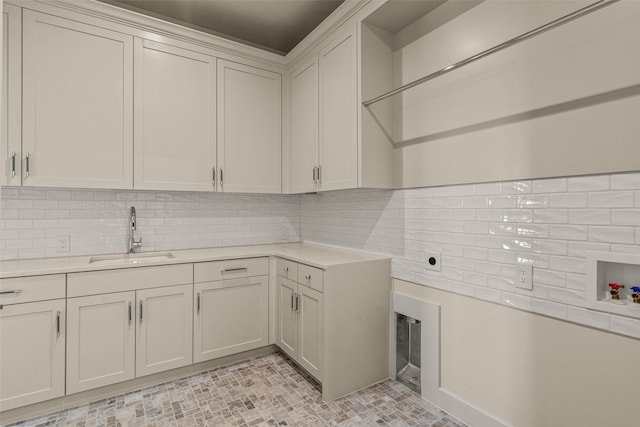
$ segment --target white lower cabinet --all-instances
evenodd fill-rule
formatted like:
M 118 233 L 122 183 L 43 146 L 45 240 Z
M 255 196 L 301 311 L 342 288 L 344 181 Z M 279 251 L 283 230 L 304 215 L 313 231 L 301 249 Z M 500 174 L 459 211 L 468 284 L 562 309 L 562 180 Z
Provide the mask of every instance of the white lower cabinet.
M 193 264 L 172 265 L 76 273 L 67 274 L 67 306 L 69 312 L 67 346 L 67 394 L 72 394 L 192 364 L 193 290 Z
M 135 291 L 95 295 L 67 299 L 68 314 L 67 361 L 67 394 L 71 394 L 123 381 L 133 379 L 135 374 Z
M 192 310 L 193 290 L 193 285 L 181 285 L 137 291 L 138 309 L 137 317 L 138 327 L 137 334 L 136 377 L 147 375 L 192 364 L 192 330 L 193 314 Z
M 269 302 L 268 258 L 263 258 L 197 263 L 194 267 L 195 314 L 194 319 L 194 362 L 200 362 L 261 347 L 268 345 Z
M 322 381 L 322 345 L 323 323 L 323 294 L 311 288 L 283 277 L 279 277 L 279 307 L 278 326 L 279 332 L 278 345 L 286 353 L 317 379 Z
M 52 300 L 11 305 L 0 305 L 0 412 L 22 406 L 62 396 L 65 392 L 64 366 L 65 360 L 65 299 Z

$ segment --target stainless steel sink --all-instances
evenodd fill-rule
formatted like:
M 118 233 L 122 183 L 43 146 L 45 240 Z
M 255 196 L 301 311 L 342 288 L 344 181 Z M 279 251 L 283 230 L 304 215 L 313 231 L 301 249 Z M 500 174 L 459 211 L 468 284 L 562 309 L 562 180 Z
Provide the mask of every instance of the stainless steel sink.
M 154 253 L 121 254 L 90 257 L 89 264 L 102 264 L 100 265 L 109 264 L 136 264 L 168 260 L 176 257 L 170 252 L 159 252 Z

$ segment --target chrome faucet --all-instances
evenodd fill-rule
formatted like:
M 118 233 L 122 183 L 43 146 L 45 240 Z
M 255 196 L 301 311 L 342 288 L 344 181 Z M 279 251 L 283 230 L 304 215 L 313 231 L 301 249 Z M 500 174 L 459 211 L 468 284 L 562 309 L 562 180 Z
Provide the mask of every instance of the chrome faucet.
M 130 209 L 130 225 L 129 229 L 128 250 L 128 254 L 134 253 L 135 249 L 142 246 L 142 236 L 136 241 L 135 237 L 136 223 L 136 212 L 135 207 L 132 206 Z

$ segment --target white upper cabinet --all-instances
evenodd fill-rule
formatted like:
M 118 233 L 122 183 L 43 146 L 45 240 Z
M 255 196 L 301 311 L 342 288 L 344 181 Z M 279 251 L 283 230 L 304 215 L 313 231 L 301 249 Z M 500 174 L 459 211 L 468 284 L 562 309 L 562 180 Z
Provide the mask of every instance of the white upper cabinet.
M 214 57 L 147 40 L 136 39 L 134 52 L 135 72 L 134 82 L 135 92 L 134 116 L 135 120 L 135 168 L 134 185 L 135 189 L 168 190 L 210 191 L 215 189 L 214 181 L 216 161 L 216 65 Z
M 224 60 L 218 59 L 218 145 L 218 189 L 227 192 L 273 193 L 281 193 L 281 74 Z
M 295 193 L 313 192 L 317 190 L 318 146 L 318 58 L 316 54 L 309 60 L 304 62 L 293 70 L 290 75 L 290 102 L 291 120 L 290 125 L 289 164 L 290 192 Z
M 0 165 L 1 170 L 0 185 L 21 185 L 21 180 L 21 92 L 21 69 L 22 65 L 21 56 L 21 8 L 5 3 L 2 9 L 2 98 L 2 111 L 1 136 Z
M 34 186 L 102 188 L 133 188 L 133 37 L 121 33 L 25 9 L 23 13 L 23 96 L 22 185 Z
M 331 37 L 319 51 L 319 156 L 320 168 L 319 185 L 321 190 L 334 190 L 358 187 L 357 101 L 357 52 L 355 26 L 347 32 L 340 32 Z

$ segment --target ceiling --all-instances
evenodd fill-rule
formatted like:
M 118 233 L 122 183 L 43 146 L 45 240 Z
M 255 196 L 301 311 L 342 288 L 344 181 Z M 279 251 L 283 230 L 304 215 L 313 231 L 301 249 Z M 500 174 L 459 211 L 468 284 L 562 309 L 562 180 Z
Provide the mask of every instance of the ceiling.
M 219 36 L 283 55 L 291 50 L 321 22 L 337 8 L 344 0 L 100 0 L 100 1 Z

